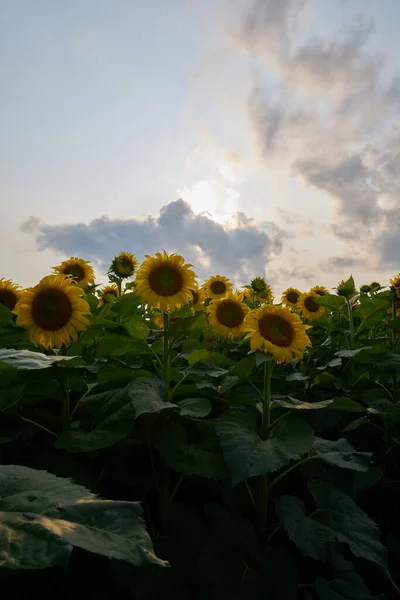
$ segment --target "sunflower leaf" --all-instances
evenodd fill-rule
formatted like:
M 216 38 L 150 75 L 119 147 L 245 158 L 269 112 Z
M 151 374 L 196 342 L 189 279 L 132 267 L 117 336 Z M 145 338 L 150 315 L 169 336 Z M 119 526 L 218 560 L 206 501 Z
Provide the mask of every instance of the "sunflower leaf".
M 368 471 L 371 466 L 372 453 L 366 452 L 359 452 L 354 449 L 344 437 L 336 441 L 332 441 L 320 438 L 315 438 L 315 439 L 312 451 L 324 461 L 335 466 L 356 471 Z
M 61 361 L 69 361 L 80 357 L 68 356 L 64 356 L 46 355 L 39 352 L 35 352 L 27 350 L 4 349 L 0 349 L 0 362 L 4 363 L 14 368 L 23 370 L 40 369 L 48 368 Z
M 217 432 L 220 438 L 224 457 L 227 465 L 232 475 L 232 482 L 233 486 L 251 477 L 264 474 L 278 470 L 293 460 L 301 458 L 313 445 L 314 437 L 313 431 L 302 419 L 288 419 L 282 420 L 273 428 L 271 436 L 266 440 L 262 440 L 256 431 L 256 419 L 253 413 L 242 407 L 224 412 L 217 422 Z
M 354 555 L 358 558 L 363 558 L 386 569 L 386 551 L 379 539 L 379 530 L 375 523 L 359 508 L 347 494 L 325 482 L 308 481 L 308 486 L 316 504 L 317 509 L 311 515 L 307 517 L 305 504 L 298 497 L 292 496 L 286 496 L 280 497 L 276 504 L 276 512 L 288 536 L 305 556 L 323 562 L 328 562 L 340 544 L 346 544 Z
M 110 390 L 87 396 L 78 401 L 78 411 L 84 416 L 92 418 L 92 429 L 88 431 L 76 424 L 70 429 L 64 432 L 56 442 L 54 447 L 72 452 L 85 452 L 107 447 L 123 439 L 130 434 L 134 427 L 135 420 L 143 414 L 156 414 L 166 410 L 178 410 L 178 406 L 165 401 L 165 386 L 160 380 L 150 377 L 141 377 L 134 380 L 122 389 Z
M 15 569 L 42 569 L 53 566 L 66 564 L 74 546 L 111 558 L 124 560 L 135 566 L 150 564 L 166 565 L 165 561 L 158 559 L 155 555 L 141 515 L 143 510 L 138 502 L 132 502 L 99 500 L 84 487 L 46 472 L 15 465 L 0 466 L 0 488 L 1 492 L 0 511 L 0 566 Z

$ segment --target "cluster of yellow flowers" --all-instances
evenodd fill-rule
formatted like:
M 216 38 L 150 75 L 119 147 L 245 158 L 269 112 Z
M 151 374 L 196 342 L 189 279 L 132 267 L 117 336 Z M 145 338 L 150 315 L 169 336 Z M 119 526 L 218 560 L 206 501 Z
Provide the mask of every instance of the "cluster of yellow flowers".
M 191 264 L 186 264 L 182 255 L 163 252 L 152 256 L 147 255 L 140 266 L 134 255 L 128 252 L 122 252 L 114 258 L 108 271 L 110 283 L 100 290 L 98 306 L 101 307 L 117 299 L 122 292 L 122 280 L 136 275 L 134 282 L 126 286 L 125 292 L 131 289 L 141 297 L 142 303 L 154 309 L 154 323 L 163 328 L 163 312 L 169 312 L 173 322 L 175 310 L 187 305 L 195 312 L 204 309 L 211 327 L 221 336 L 230 339 L 245 338 L 250 340 L 251 351 L 260 349 L 272 354 L 278 362 L 287 362 L 296 357 L 301 357 L 307 347 L 311 345 L 307 330 L 312 326 L 303 322 L 319 319 L 325 312 L 325 308 L 314 301 L 330 292 L 324 286 L 315 286 L 309 292 L 301 293 L 298 289 L 290 287 L 283 293 L 280 305 L 274 305 L 272 291 L 268 283 L 261 277 L 254 278 L 249 285 L 234 292 L 232 283 L 225 277 L 218 275 L 210 277 L 199 287 Z M 54 274 L 46 276 L 34 287 L 23 290 L 9 280 L 0 279 L 0 303 L 17 315 L 17 325 L 29 330 L 31 341 L 49 348 L 65 346 L 77 338 L 77 332 L 85 330 L 89 324 L 90 307 L 84 296 L 89 286 L 94 285 L 94 270 L 88 261 L 73 257 L 53 268 Z M 340 282 L 337 289 L 338 295 L 355 295 L 344 282 Z M 400 276 L 391 281 L 392 285 L 400 284 Z

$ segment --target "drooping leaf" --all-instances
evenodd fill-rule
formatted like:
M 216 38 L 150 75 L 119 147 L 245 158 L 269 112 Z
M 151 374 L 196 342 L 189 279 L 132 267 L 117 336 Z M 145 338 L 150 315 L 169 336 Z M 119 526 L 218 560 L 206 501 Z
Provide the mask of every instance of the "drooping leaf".
M 376 597 L 372 596 L 368 588 L 352 563 L 337 555 L 334 560 L 334 567 L 335 575 L 329 582 L 325 579 L 318 577 L 315 583 L 315 587 L 319 600 L 376 600 Z
M 150 355 L 151 351 L 146 342 L 141 339 L 134 338 L 127 334 L 111 332 L 112 331 L 105 333 L 101 338 L 98 344 L 96 354 L 99 357 L 117 357 L 134 354 L 135 355 Z
M 285 378 L 285 381 L 289 382 L 293 382 L 293 381 L 297 382 L 306 381 L 309 379 L 309 376 L 304 375 L 303 373 L 297 372 L 298 373 L 293 373 L 289 375 Z
M 339 467 L 359 471 L 368 471 L 371 467 L 371 463 L 372 453 L 356 451 L 344 437 L 336 441 L 332 441 L 319 438 L 315 438 L 315 439 L 312 451 L 323 460 L 328 463 Z
M 82 411 L 82 415 L 91 415 L 93 419 L 91 431 L 81 429 L 78 424 L 63 433 L 57 441 L 54 447 L 65 449 L 71 452 L 84 452 L 109 446 L 126 437 L 133 429 L 135 420 L 143 414 L 155 414 L 165 410 L 178 410 L 177 405 L 165 401 L 165 385 L 159 380 L 154 378 L 147 377 L 135 379 L 122 389 L 106 391 L 84 397 L 78 403 L 78 411 Z
M 344 349 L 336 352 L 335 356 L 342 358 L 353 358 L 362 352 L 367 350 L 371 350 L 373 346 L 364 346 L 366 347 L 357 348 L 353 350 L 348 349 Z
M 224 456 L 227 465 L 232 475 L 232 482 L 234 486 L 240 482 L 254 476 L 265 474 L 278 470 L 287 464 L 292 460 L 300 458 L 311 448 L 314 438 L 313 430 L 303 421 L 298 419 L 287 419 L 280 421 L 273 429 L 268 440 L 262 440 L 256 431 L 256 420 L 254 414 L 244 408 L 237 408 L 225 412 L 217 421 L 217 432 L 220 438 Z
M 229 373 L 227 369 L 219 367 L 208 361 L 200 360 L 192 366 L 185 369 L 185 373 L 200 376 L 208 376 L 214 378 L 221 377 L 227 373 Z
M 363 558 L 386 569 L 386 551 L 379 538 L 379 531 L 376 525 L 353 501 L 347 494 L 325 482 L 308 481 L 308 486 L 316 504 L 316 510 L 308 517 L 305 505 L 297 496 L 283 496 L 277 501 L 276 508 L 278 517 L 289 537 L 305 556 L 324 562 L 329 561 L 332 555 L 338 548 L 340 544 L 346 544 L 356 557 Z
M 45 471 L 39 471 L 15 465 L 0 466 L 0 566 L 15 569 L 41 569 L 57 565 L 65 565 L 69 558 L 72 548 L 76 546 L 107 557 L 124 560 L 135 566 L 150 564 L 167 565 L 154 555 L 152 544 L 141 517 L 142 509 L 137 502 L 119 502 L 99 500 L 84 487 L 75 484 L 68 479 L 59 478 Z
M 168 465 L 178 472 L 187 475 L 195 475 L 210 479 L 219 480 L 226 479 L 229 475 L 222 456 L 217 446 L 217 440 L 207 439 L 201 440 L 196 443 L 189 443 L 184 427 L 174 425 L 163 431 L 159 438 L 157 439 L 156 444 Z
M 205 349 L 197 349 L 189 354 L 188 359 L 189 366 L 192 366 L 196 363 L 200 361 L 207 361 L 213 364 L 223 368 L 228 367 L 228 368 L 235 364 L 232 360 L 221 354 L 217 352 L 212 352 Z
M 177 406 L 179 407 L 181 415 L 196 418 L 202 418 L 207 416 L 211 411 L 211 405 L 210 401 L 206 398 L 188 398 L 178 402 Z
M 235 366 L 231 369 L 230 373 L 235 376 L 237 376 L 244 379 L 248 379 L 254 369 L 256 365 L 255 357 L 255 353 L 251 353 L 251 354 L 243 358 L 235 364 Z
M 301 401 L 293 397 L 289 397 L 284 400 L 274 397 L 273 403 L 282 407 L 297 410 L 318 410 L 327 408 L 331 410 L 344 410 L 348 412 L 366 412 L 366 409 L 349 398 L 336 398 L 327 400 L 312 402 Z
M 72 360 L 77 357 L 67 356 L 46 355 L 39 352 L 35 352 L 27 350 L 4 349 L 3 347 L 0 351 L 0 362 L 4 363 L 14 368 L 27 370 L 34 369 L 43 369 L 48 368 L 59 362 Z

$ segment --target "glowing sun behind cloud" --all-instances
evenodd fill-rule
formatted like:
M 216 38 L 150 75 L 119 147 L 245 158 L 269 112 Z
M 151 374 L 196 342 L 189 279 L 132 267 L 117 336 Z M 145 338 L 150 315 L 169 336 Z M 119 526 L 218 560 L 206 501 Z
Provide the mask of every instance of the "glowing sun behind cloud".
M 214 221 L 223 224 L 227 222 L 233 214 L 238 211 L 238 207 L 239 193 L 231 187 L 227 187 L 215 180 L 202 179 L 196 182 L 192 188 L 184 188 L 178 190 L 178 194 L 184 200 L 189 203 L 195 214 L 206 212 L 211 216 Z

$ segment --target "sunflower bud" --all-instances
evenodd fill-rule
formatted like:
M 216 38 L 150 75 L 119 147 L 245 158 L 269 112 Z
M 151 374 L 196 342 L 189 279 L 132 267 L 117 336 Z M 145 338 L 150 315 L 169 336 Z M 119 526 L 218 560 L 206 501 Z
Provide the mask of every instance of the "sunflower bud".
M 132 277 L 138 265 L 138 262 L 134 255 L 128 252 L 122 252 L 117 256 L 115 256 L 112 262 L 108 273 L 113 274 L 122 279 Z
M 339 283 L 336 289 L 337 291 L 337 295 L 344 297 L 347 299 L 349 299 L 356 295 L 357 293 L 355 286 L 354 280 L 352 276 L 350 276 L 350 278 L 346 281 L 343 280 L 339 282 Z
M 260 293 L 265 292 L 267 288 L 267 284 L 264 278 L 260 277 L 257 277 L 252 280 L 251 281 L 251 288 L 256 292 Z

